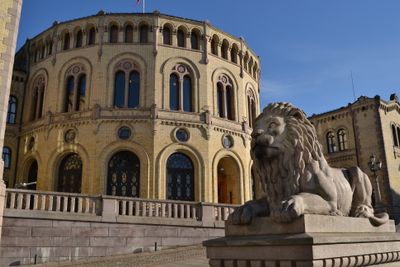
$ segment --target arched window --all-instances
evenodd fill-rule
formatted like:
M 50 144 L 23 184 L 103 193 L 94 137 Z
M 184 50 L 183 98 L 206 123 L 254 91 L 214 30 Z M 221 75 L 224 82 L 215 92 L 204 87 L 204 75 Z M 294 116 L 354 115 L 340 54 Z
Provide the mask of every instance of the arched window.
M 116 65 L 115 73 L 114 86 L 114 106 L 122 108 L 135 108 L 139 107 L 140 103 L 140 85 L 141 87 L 140 73 L 137 66 L 133 61 L 129 60 L 124 60 Z
M 214 35 L 211 41 L 211 53 L 218 56 L 218 46 L 219 40 L 217 36 L 215 35 Z
M 53 42 L 51 39 L 48 43 L 48 46 L 47 55 L 51 55 L 52 53 L 53 46 Z
M 44 98 L 45 82 L 45 78 L 41 75 L 35 79 L 33 85 L 32 99 L 31 110 L 31 120 L 33 120 L 38 119 L 42 117 L 43 105 Z
M 238 52 L 238 46 L 235 44 L 232 45 L 231 54 L 231 62 L 232 62 L 236 64 L 237 64 L 238 60 L 237 62 Z
M 396 127 L 397 135 L 398 143 L 400 147 L 400 127 Z
M 243 60 L 243 66 L 246 71 L 247 71 L 248 65 L 249 56 L 248 52 L 246 52 Z
M 228 55 L 229 45 L 228 41 L 225 38 L 222 43 L 221 50 L 221 54 L 222 58 L 227 59 L 228 59 Z
M 110 27 L 109 38 L 109 42 L 112 43 L 117 43 L 118 41 L 118 27 L 117 25 L 113 25 Z
M 45 46 L 46 45 L 42 44 L 41 49 L 40 58 L 43 59 L 45 55 Z
M 217 109 L 219 114 L 218 115 L 222 118 L 226 118 L 230 120 L 235 120 L 235 100 L 232 80 L 228 77 L 225 75 L 221 75 L 218 77 L 217 88 L 217 105 L 218 105 Z
M 107 187 L 107 194 L 115 196 L 140 197 L 140 160 L 136 155 L 131 152 L 127 151 L 120 151 L 113 155 L 108 164 Z
M 194 29 L 191 33 L 191 48 L 197 50 L 199 50 L 200 46 L 199 48 L 199 35 Z
M 326 136 L 327 144 L 328 153 L 332 153 L 336 152 L 335 136 L 333 132 L 331 131 L 329 132 L 328 132 Z
M 11 95 L 10 94 L 8 105 L 7 122 L 9 124 L 15 124 L 16 122 L 17 104 L 17 99 L 15 96 Z
M 164 26 L 163 29 L 163 44 L 170 45 L 172 44 L 171 39 L 171 30 L 169 26 Z
M 83 39 L 83 34 L 82 30 L 79 30 L 76 34 L 76 38 L 75 47 L 78 48 L 82 47 Z
M 96 31 L 95 27 L 91 27 L 89 31 L 88 38 L 88 45 L 94 45 L 96 40 Z
M 28 175 L 27 179 L 26 179 L 29 185 L 28 185 L 27 189 L 30 190 L 36 190 L 37 175 L 38 171 L 38 164 L 36 160 L 34 160 L 31 164 L 28 171 Z
M 125 103 L 124 97 L 125 99 L 125 73 L 122 71 L 118 71 L 115 76 L 114 98 L 114 106 L 119 107 L 124 107 Z
M 173 110 L 179 110 L 179 80 L 177 75 L 175 74 L 171 74 L 170 77 L 170 109 Z
M 255 119 L 256 117 L 256 110 L 254 97 L 252 95 L 248 95 L 247 97 L 248 103 L 248 120 L 250 128 L 253 128 Z
M 82 64 L 77 64 L 72 66 L 67 70 L 66 74 L 64 106 L 63 107 L 63 112 L 79 111 L 83 109 L 85 104 L 85 97 L 87 88 L 87 80 L 85 68 Z
M 337 133 L 338 137 L 339 151 L 343 151 L 347 149 L 347 135 L 344 129 L 339 129 Z
M 131 25 L 127 25 L 125 28 L 125 43 L 133 43 L 133 27 Z
M 79 155 L 75 153 L 72 153 L 64 157 L 59 166 L 58 173 L 58 181 L 57 190 L 58 192 L 81 193 L 82 171 L 82 161 Z
M 140 36 L 139 42 L 142 43 L 146 43 L 148 42 L 148 38 L 149 26 L 146 24 L 142 24 L 139 28 L 139 38 Z
M 132 71 L 130 74 L 129 80 L 128 107 L 130 108 L 134 108 L 139 106 L 139 100 L 140 80 L 140 75 L 138 71 Z
M 70 47 L 70 35 L 67 31 L 67 33 L 65 33 L 63 43 L 63 50 L 68 50 Z
M 3 148 L 2 157 L 4 164 L 4 168 L 6 169 L 10 169 L 11 165 L 11 149 L 9 147 L 5 146 Z
M 194 169 L 192 161 L 189 157 L 182 153 L 174 153 L 168 158 L 167 163 L 167 199 L 174 200 L 190 201 L 194 201 Z
M 253 67 L 253 57 L 251 57 L 248 65 L 248 71 L 250 75 L 252 75 Z
M 87 75 L 83 74 L 79 77 L 77 89 L 77 93 L 75 109 L 77 111 L 81 110 L 82 107 L 85 102 L 86 86 L 86 76 Z
M 179 110 L 189 112 L 194 112 L 193 105 L 194 101 L 193 100 L 194 95 L 193 92 L 192 76 L 190 70 L 184 65 L 180 64 L 175 66 L 172 70 L 172 74 L 170 76 L 170 110 Z
M 185 47 L 185 33 L 182 29 L 178 29 L 177 34 L 177 45 L 180 47 Z
M 399 146 L 399 142 L 396 129 L 395 125 L 392 124 L 391 126 L 392 130 L 392 134 L 394 146 L 398 147 Z
M 258 73 L 258 66 L 256 61 L 254 64 L 253 71 L 253 75 L 254 79 L 257 79 Z

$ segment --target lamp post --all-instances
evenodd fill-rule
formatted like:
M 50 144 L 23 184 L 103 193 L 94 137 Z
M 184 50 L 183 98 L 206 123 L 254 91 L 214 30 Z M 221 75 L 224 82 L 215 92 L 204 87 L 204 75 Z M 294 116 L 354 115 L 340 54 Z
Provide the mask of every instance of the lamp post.
M 378 179 L 377 173 L 382 167 L 382 162 L 377 159 L 375 155 L 376 154 L 372 154 L 371 153 L 370 160 L 368 163 L 369 169 L 370 167 L 371 172 L 373 172 L 374 180 L 374 184 L 373 182 L 374 187 L 375 195 L 374 193 L 375 199 L 375 205 L 378 206 L 381 204 L 381 197 Z

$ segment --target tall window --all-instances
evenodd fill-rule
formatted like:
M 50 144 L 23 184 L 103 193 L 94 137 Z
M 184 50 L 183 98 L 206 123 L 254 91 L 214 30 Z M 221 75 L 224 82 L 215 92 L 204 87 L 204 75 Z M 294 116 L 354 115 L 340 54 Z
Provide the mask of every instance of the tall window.
M 38 164 L 36 160 L 34 160 L 31 164 L 28 171 L 28 175 L 27 180 L 29 184 L 27 188 L 29 190 L 36 190 L 37 175 L 38 171 Z
M 396 129 L 395 125 L 392 124 L 391 126 L 392 130 L 392 134 L 394 146 L 398 147 L 399 146 L 399 142 Z
M 76 34 L 76 38 L 75 47 L 77 48 L 82 47 L 83 39 L 83 34 L 82 30 L 79 30 Z
M 179 110 L 189 112 L 194 112 L 193 105 L 193 88 L 191 76 L 192 76 L 189 70 L 186 66 L 180 64 L 174 67 L 170 76 L 170 110 Z
M 243 60 L 243 66 L 246 71 L 247 71 L 248 66 L 248 62 L 249 58 L 248 52 L 246 52 Z
M 82 173 L 82 161 L 79 155 L 75 153 L 72 153 L 64 157 L 59 166 L 58 173 L 58 181 L 57 190 L 58 192 L 81 193 Z
M 31 109 L 31 120 L 35 120 L 40 118 L 42 117 L 43 105 L 44 97 L 45 83 L 45 79 L 43 75 L 39 75 L 34 81 L 33 86 L 32 96 Z
M 163 44 L 170 45 L 172 44 L 171 39 L 171 31 L 170 27 L 165 25 L 163 28 Z
M 96 36 L 96 31 L 95 27 L 91 27 L 88 34 L 88 45 L 93 45 L 95 44 Z
M 238 55 L 238 46 L 235 44 L 232 45 L 231 54 L 231 62 L 238 64 L 236 63 L 238 63 L 237 59 Z
M 185 47 L 185 33 L 182 29 L 178 29 L 177 34 L 177 43 L 179 47 Z
M 49 40 L 47 44 L 47 48 L 48 46 L 47 51 L 47 55 L 51 55 L 52 53 L 53 45 L 53 41 L 51 40 Z
M 142 24 L 139 28 L 139 42 L 142 43 L 146 43 L 148 42 L 148 38 L 149 26 L 146 24 Z
M 125 43 L 133 43 L 133 27 L 131 25 L 127 25 L 125 28 Z
M 110 27 L 109 36 L 109 42 L 112 43 L 117 43 L 118 41 L 118 27 L 117 25 L 113 25 Z
M 343 129 L 339 129 L 337 133 L 338 137 L 339 151 L 343 151 L 347 149 L 347 135 L 345 130 Z
M 4 164 L 4 168 L 6 169 L 10 169 L 11 165 L 11 150 L 10 148 L 5 146 L 6 147 L 3 147 L 2 157 Z
M 225 38 L 222 43 L 221 50 L 221 54 L 222 58 L 227 59 L 228 59 L 228 55 L 229 45 L 228 41 Z
M 7 121 L 8 124 L 15 124 L 16 122 L 17 103 L 17 99 L 15 96 L 11 95 L 10 94 L 8 106 Z
M 138 197 L 140 196 L 140 160 L 136 155 L 131 152 L 127 151 L 121 151 L 113 155 L 108 164 L 107 187 L 107 194 L 115 196 Z
M 211 41 L 211 53 L 215 55 L 218 55 L 218 46 L 219 40 L 217 36 L 215 35 L 214 35 Z
M 64 101 L 63 112 L 79 111 L 83 109 L 85 104 L 85 100 L 87 81 L 86 72 L 84 66 L 80 64 L 76 64 L 69 68 L 66 73 L 65 91 L 65 97 Z
M 329 131 L 331 132 L 328 132 L 326 136 L 327 144 L 328 153 L 332 153 L 336 152 L 335 136 L 333 132 Z
M 248 95 L 247 97 L 248 103 L 248 119 L 249 125 L 252 129 L 253 128 L 255 119 L 256 117 L 256 110 L 254 97 L 252 95 Z
M 191 48 L 197 50 L 199 50 L 199 34 L 195 31 L 193 30 L 191 33 Z
M 67 33 L 65 33 L 63 41 L 63 50 L 68 50 L 70 47 L 70 35 L 67 31 Z
M 139 106 L 140 94 L 140 73 L 137 68 L 135 63 L 129 60 L 125 60 L 117 64 L 115 75 L 114 84 L 114 106 L 122 108 L 124 107 L 131 108 L 135 108 Z
M 167 199 L 175 200 L 190 201 L 194 201 L 194 168 L 191 159 L 184 154 L 180 153 L 174 153 L 168 158 L 167 163 Z
M 234 93 L 232 81 L 230 78 L 225 75 L 221 75 L 218 79 L 217 86 L 217 106 L 218 114 L 221 118 L 225 118 L 231 120 L 235 120 L 235 108 Z

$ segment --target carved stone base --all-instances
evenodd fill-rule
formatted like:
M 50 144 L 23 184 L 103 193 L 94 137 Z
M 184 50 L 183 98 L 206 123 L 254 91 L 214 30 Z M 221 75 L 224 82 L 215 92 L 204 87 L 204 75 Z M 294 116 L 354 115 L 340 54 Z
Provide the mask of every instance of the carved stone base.
M 307 267 L 311 266 L 326 267 L 334 267 L 385 266 L 400 266 L 400 234 L 395 233 L 395 226 L 393 221 L 379 227 L 374 227 L 370 224 L 368 219 L 314 215 L 305 215 L 289 224 L 276 224 L 268 218 L 258 218 L 249 226 L 226 225 L 225 229 L 226 237 L 206 241 L 202 243 L 207 249 L 207 256 L 210 260 L 210 267 Z

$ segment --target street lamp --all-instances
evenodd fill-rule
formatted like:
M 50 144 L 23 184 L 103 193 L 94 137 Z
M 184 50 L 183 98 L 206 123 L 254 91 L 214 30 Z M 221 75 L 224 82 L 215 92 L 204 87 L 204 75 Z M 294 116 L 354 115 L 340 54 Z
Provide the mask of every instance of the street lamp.
M 377 173 L 382 167 L 382 162 L 378 160 L 377 159 L 375 155 L 376 154 L 371 154 L 370 159 L 370 160 L 368 163 L 369 169 L 370 167 L 371 172 L 373 172 L 374 180 L 374 184 L 373 182 L 374 187 L 375 195 L 374 193 L 375 199 L 375 205 L 377 206 L 381 204 L 381 197 L 378 179 Z

